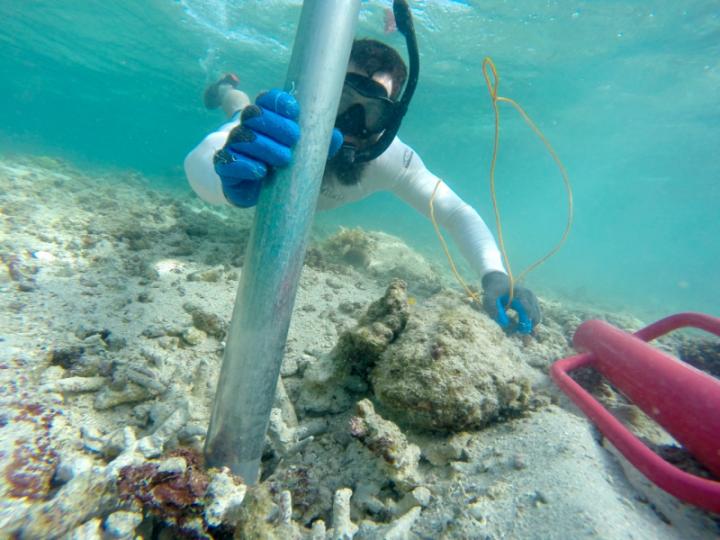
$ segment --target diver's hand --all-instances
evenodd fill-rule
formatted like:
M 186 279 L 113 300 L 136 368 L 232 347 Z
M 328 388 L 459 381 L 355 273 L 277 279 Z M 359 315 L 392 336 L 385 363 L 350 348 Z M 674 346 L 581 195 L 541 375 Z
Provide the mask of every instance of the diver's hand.
M 241 113 L 241 123 L 231 131 L 224 147 L 214 155 L 214 167 L 221 180 L 225 197 L 233 204 L 240 207 L 251 207 L 257 203 L 263 179 L 267 177 L 273 169 L 287 166 L 292 161 L 292 149 L 299 139 L 300 131 L 298 123 L 299 106 L 295 98 L 290 94 L 281 90 L 275 89 L 259 94 L 254 105 L 247 106 Z M 335 154 L 342 144 L 342 134 L 334 129 L 330 150 Z
M 504 328 L 509 327 L 509 321 L 502 302 L 507 302 L 510 286 L 509 276 L 497 270 L 486 274 L 482 280 L 483 292 L 483 307 L 488 314 Z M 535 326 L 541 322 L 541 312 L 536 296 L 529 289 L 516 285 L 513 289 L 513 301 L 510 307 L 517 312 L 519 321 L 518 330 L 523 333 L 530 333 Z
M 280 90 L 273 90 L 258 95 L 255 105 L 250 105 L 242 111 L 240 124 L 229 133 L 225 146 L 214 155 L 214 167 L 221 180 L 225 197 L 233 204 L 240 207 L 251 207 L 257 203 L 263 179 L 267 176 L 272 167 L 284 167 L 290 163 L 292 156 L 292 148 L 299 138 L 300 132 L 296 119 L 299 113 L 298 103 L 293 96 Z

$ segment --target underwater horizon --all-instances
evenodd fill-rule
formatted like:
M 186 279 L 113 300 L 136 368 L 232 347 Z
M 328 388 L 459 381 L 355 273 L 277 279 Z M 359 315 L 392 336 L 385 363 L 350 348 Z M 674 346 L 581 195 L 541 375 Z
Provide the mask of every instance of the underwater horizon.
M 488 185 L 493 132 L 491 103 L 480 69 L 484 57 L 491 56 L 500 74 L 500 94 L 517 100 L 547 136 L 568 170 L 575 194 L 575 224 L 564 249 L 529 277 L 526 283 L 544 297 L 569 299 L 655 318 L 686 309 L 718 315 L 720 244 L 720 160 L 720 11 L 713 1 L 558 2 L 411 1 L 421 55 L 420 83 L 399 136 L 419 153 L 426 165 L 478 211 L 494 232 L 495 227 Z M 248 95 L 283 84 L 301 5 L 300 1 L 177 1 L 79 2 L 42 0 L 30 3 L 0 1 L 0 93 L 0 154 L 54 155 L 81 167 L 135 169 L 161 187 L 189 191 L 181 166 L 186 153 L 223 119 L 218 113 L 204 110 L 201 98 L 204 87 L 225 71 L 237 72 Z M 496 178 L 509 256 L 516 274 L 552 247 L 561 236 L 566 217 L 566 201 L 561 177 L 545 150 L 514 110 L 501 105 L 501 139 Z M 359 226 L 400 236 L 423 254 L 444 265 L 443 254 L 429 221 L 387 193 L 317 216 L 318 226 Z M 384 33 L 384 15 L 390 1 L 363 1 L 358 34 L 385 40 L 406 55 L 400 35 Z M 466 278 L 477 284 L 478 279 L 465 269 Z

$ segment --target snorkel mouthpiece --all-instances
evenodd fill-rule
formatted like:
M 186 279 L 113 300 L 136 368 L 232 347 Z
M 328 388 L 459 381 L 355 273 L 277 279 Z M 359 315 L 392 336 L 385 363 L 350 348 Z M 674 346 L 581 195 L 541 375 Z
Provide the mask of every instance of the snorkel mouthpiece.
M 339 157 L 341 161 L 345 163 L 352 164 L 356 162 L 356 158 L 357 150 L 355 146 L 350 144 L 343 144 L 339 152 Z

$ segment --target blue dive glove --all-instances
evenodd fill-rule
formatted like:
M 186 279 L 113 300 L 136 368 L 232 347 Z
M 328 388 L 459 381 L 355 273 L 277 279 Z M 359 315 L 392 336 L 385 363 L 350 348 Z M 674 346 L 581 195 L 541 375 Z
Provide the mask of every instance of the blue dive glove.
M 233 204 L 240 207 L 256 206 L 263 181 L 274 168 L 287 166 L 292 160 L 292 148 L 299 139 L 300 132 L 297 120 L 299 109 L 298 103 L 292 95 L 279 89 L 274 89 L 257 96 L 255 105 L 250 105 L 242 111 L 240 124 L 231 131 L 224 147 L 214 155 L 214 167 L 222 182 L 223 191 L 227 199 Z M 334 130 L 330 147 L 333 156 L 343 143 L 343 136 L 338 130 Z
M 507 313 L 506 308 L 509 292 L 510 281 L 508 276 L 502 272 L 494 271 L 485 275 L 482 280 L 483 290 L 483 306 L 485 310 L 500 326 L 509 331 L 515 330 L 523 334 L 530 334 L 536 325 L 541 322 L 541 314 L 537 298 L 529 289 L 519 286 L 513 287 L 513 300 L 509 307 L 517 313 L 518 319 L 517 323 L 512 323 Z

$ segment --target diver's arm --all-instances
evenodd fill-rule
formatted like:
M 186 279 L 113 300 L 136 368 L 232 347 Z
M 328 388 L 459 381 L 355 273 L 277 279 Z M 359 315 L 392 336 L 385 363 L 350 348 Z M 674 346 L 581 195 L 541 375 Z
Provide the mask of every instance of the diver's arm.
M 480 278 L 493 271 L 506 272 L 502 263 L 502 258 L 494 238 L 487 225 L 475 210 L 454 193 L 448 186 L 426 168 L 419 156 L 396 138 L 393 146 L 398 145 L 393 151 L 397 154 L 393 161 L 402 163 L 403 169 L 395 178 L 390 188 L 396 194 L 420 212 L 430 218 L 429 203 L 437 182 L 440 181 L 433 204 L 437 224 L 449 233 L 465 258 Z
M 213 204 L 229 204 L 224 194 L 221 181 L 214 168 L 213 158 L 216 152 L 225 145 L 229 132 L 240 123 L 236 115 L 233 120 L 223 125 L 216 131 L 209 134 L 185 157 L 184 167 L 189 183 L 198 196 L 207 202 Z

